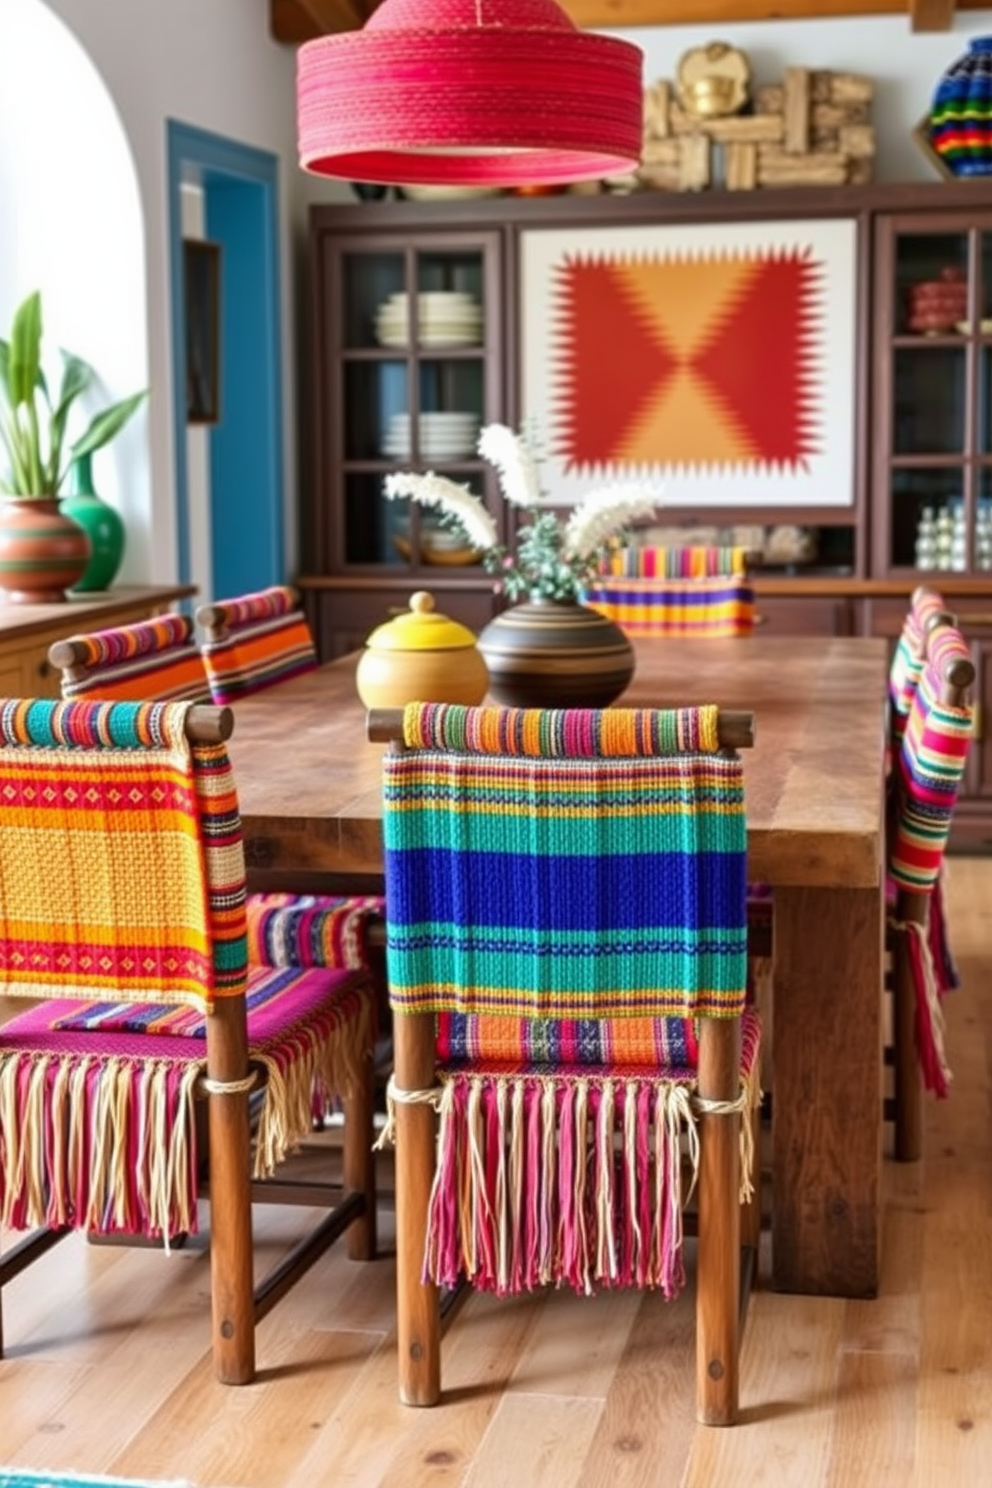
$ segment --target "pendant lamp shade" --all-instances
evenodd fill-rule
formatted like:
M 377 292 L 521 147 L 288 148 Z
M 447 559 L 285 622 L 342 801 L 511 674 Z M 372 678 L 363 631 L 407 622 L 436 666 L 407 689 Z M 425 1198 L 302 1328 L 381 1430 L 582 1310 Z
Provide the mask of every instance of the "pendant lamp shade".
M 301 166 L 315 174 L 368 183 L 491 186 L 554 184 L 631 172 L 639 164 L 642 136 L 642 53 L 630 43 L 579 30 L 554 0 L 384 0 L 360 31 L 322 37 L 299 48 L 297 78 L 298 138 Z

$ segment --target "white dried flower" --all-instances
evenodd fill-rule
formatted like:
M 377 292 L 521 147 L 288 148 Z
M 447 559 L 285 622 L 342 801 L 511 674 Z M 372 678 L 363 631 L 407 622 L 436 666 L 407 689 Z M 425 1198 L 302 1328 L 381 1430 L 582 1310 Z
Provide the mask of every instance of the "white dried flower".
M 428 471 L 424 476 L 406 472 L 387 475 L 384 485 L 385 494 L 389 499 L 408 498 L 424 506 L 436 508 L 459 523 L 472 548 L 487 549 L 496 545 L 497 535 L 495 522 L 483 503 L 468 487 Z
M 658 499 L 658 489 L 642 485 L 626 483 L 601 488 L 588 493 L 573 509 L 565 525 L 562 549 L 566 556 L 582 558 L 595 553 L 615 534 L 639 521 L 653 518 Z
M 478 453 L 497 470 L 502 493 L 507 503 L 528 509 L 541 504 L 542 496 L 537 465 L 526 443 L 507 426 L 500 424 L 488 424 L 481 431 L 477 445 Z

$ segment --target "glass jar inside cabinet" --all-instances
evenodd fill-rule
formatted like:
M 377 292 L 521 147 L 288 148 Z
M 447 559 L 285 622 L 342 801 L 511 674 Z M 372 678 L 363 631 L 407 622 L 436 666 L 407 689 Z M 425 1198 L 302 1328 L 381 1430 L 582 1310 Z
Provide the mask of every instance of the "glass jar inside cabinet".
M 932 218 L 896 217 L 880 219 L 876 261 L 875 330 L 878 375 L 873 465 L 875 567 L 877 572 L 972 573 L 992 566 L 992 217 L 949 212 L 936 229 Z
M 477 443 L 481 426 L 501 418 L 502 350 L 496 324 L 499 238 L 495 235 L 449 232 L 396 247 L 364 238 L 340 250 L 335 272 L 329 276 L 338 300 L 339 355 L 325 370 L 329 426 L 326 432 L 327 466 L 323 483 L 331 513 L 331 563 L 336 568 L 390 565 L 394 570 L 472 567 L 480 561 L 460 532 L 443 525 L 430 510 L 384 496 L 384 477 L 395 471 L 433 472 L 465 485 L 498 512 L 491 470 L 478 458 Z

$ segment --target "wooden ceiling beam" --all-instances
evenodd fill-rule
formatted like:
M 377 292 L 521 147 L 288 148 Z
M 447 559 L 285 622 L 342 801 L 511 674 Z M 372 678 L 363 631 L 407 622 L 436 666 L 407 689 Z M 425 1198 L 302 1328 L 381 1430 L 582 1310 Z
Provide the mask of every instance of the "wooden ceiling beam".
M 950 30 L 953 24 L 955 9 L 955 0 L 910 0 L 910 13 L 911 29 L 915 32 L 941 32 Z
M 630 29 L 646 26 L 703 24 L 714 25 L 764 21 L 771 23 L 805 19 L 893 14 L 906 14 L 914 31 L 950 31 L 956 10 L 982 9 L 988 0 L 900 0 L 560 0 L 567 13 L 580 27 Z M 319 35 L 356 29 L 373 13 L 379 0 L 270 0 L 270 32 L 275 39 L 296 44 Z

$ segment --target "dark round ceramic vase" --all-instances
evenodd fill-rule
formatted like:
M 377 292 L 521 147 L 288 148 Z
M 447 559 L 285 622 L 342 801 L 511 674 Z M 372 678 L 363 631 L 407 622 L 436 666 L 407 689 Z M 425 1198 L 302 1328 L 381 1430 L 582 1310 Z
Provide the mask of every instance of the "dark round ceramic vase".
M 534 599 L 517 604 L 495 617 L 479 634 L 478 645 L 489 671 L 489 694 L 499 704 L 523 707 L 604 707 L 618 699 L 634 674 L 635 658 L 629 639 L 617 625 L 594 610 L 577 602 Z

